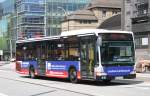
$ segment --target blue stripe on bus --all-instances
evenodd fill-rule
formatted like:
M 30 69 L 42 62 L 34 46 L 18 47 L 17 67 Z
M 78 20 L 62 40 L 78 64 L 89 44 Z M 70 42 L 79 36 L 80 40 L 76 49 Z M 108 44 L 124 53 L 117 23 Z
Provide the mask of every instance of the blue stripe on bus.
M 70 67 L 70 66 L 74 66 L 78 72 L 80 70 L 79 65 L 79 61 L 47 61 L 46 64 L 46 70 L 59 71 L 68 71 Z
M 122 76 L 129 75 L 134 69 L 134 67 L 132 66 L 120 66 L 118 67 L 104 67 L 104 72 L 108 74 L 106 75 L 115 76 Z

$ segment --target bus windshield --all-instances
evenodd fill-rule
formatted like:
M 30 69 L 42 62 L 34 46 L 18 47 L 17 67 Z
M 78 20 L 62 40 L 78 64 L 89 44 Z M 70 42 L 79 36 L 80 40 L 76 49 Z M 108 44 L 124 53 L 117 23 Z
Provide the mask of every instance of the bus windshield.
M 134 60 L 134 48 L 133 39 L 131 34 L 101 34 L 102 39 L 101 52 L 101 59 L 102 63 L 105 62 L 133 62 Z

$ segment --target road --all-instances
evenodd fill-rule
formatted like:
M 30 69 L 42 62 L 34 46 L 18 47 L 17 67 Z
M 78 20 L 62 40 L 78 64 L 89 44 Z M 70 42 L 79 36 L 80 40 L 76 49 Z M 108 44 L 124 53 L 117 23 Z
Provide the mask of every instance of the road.
M 15 65 L 13 64 L 8 64 L 6 65 L 0 66 L 0 96 L 150 96 L 150 74 L 138 74 L 138 75 L 137 79 L 131 80 L 125 80 L 119 79 L 112 82 L 111 84 L 107 85 L 100 83 L 87 81 L 83 81 L 78 84 L 74 84 L 70 83 L 66 80 L 58 79 L 53 79 L 41 77 L 37 79 L 31 79 L 27 76 L 21 75 L 15 72 Z

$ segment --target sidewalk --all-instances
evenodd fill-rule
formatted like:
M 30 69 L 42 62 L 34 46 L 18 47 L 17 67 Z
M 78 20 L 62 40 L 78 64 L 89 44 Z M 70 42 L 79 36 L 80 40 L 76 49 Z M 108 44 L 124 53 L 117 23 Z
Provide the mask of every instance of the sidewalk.
M 10 64 L 10 61 L 0 61 L 0 66 L 7 64 Z
M 150 72 L 146 72 L 148 73 L 136 73 L 137 75 L 137 77 L 143 77 L 150 78 Z

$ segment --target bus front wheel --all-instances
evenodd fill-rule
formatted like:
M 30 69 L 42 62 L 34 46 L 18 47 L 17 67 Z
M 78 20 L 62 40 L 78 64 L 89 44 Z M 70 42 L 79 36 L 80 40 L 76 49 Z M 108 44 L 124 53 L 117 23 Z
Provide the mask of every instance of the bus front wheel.
M 35 72 L 33 67 L 32 66 L 29 70 L 29 74 L 30 78 L 35 79 L 36 77 Z
M 101 81 L 105 84 L 110 84 L 111 80 L 112 79 L 105 79 L 107 80 L 103 80 Z
M 75 83 L 79 82 L 78 81 L 77 77 L 77 73 L 75 69 L 76 68 L 71 68 L 69 71 L 69 78 L 70 82 Z

